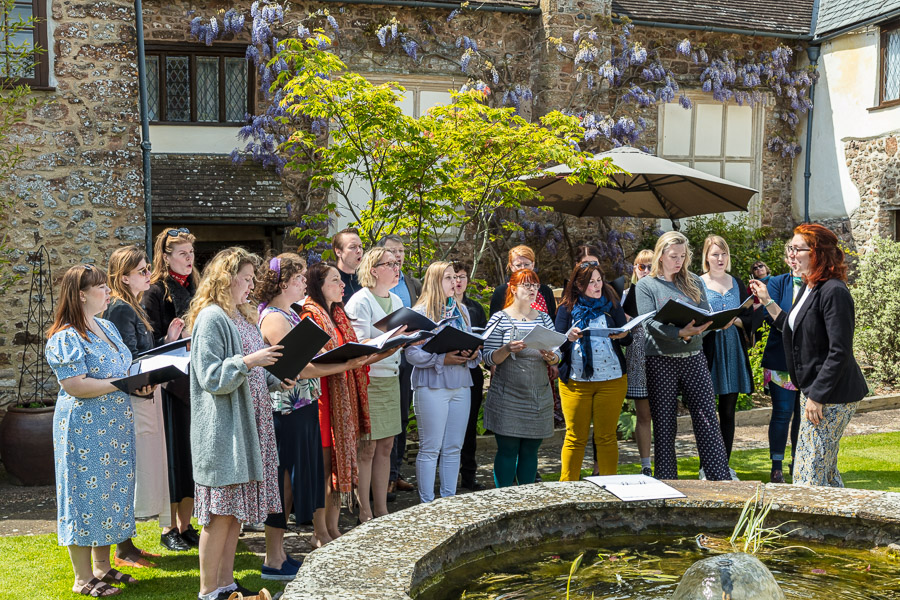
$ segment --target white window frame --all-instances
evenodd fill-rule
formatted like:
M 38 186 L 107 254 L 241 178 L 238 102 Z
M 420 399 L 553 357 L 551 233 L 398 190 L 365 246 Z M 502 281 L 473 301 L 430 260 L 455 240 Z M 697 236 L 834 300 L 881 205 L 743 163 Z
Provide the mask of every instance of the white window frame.
M 767 101 L 751 106 L 752 116 L 751 128 L 752 132 L 750 157 L 740 156 L 730 156 L 726 154 L 728 129 L 727 122 L 729 106 L 738 106 L 736 102 L 731 101 L 724 103 L 713 100 L 709 95 L 702 93 L 686 93 L 692 102 L 691 115 L 691 137 L 689 155 L 667 153 L 664 144 L 665 120 L 665 104 L 660 104 L 658 110 L 657 145 L 657 156 L 679 163 L 685 163 L 692 168 L 699 162 L 720 164 L 720 176 L 724 178 L 724 164 L 729 163 L 747 163 L 751 165 L 750 187 L 760 190 L 762 181 L 762 159 L 765 148 L 764 135 Z M 722 105 L 722 128 L 721 153 L 716 156 L 697 156 L 696 145 L 697 105 Z M 748 209 L 752 223 L 758 226 L 762 223 L 762 213 L 760 203 L 761 194 L 757 192 L 749 202 Z

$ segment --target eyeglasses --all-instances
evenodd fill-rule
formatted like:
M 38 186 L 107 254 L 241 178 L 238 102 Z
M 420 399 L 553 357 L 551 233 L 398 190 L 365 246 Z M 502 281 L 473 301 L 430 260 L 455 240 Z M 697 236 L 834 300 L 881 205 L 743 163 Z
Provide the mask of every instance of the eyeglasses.
M 467 279 L 467 276 L 465 275 L 457 275 L 453 277 L 454 282 L 455 281 L 463 281 Z
M 512 263 L 512 267 L 517 270 L 522 270 L 527 269 L 532 270 L 534 266 L 534 263 L 530 262 L 518 262 Z
M 380 263 L 376 264 L 375 267 L 386 266 L 390 269 L 399 269 L 401 264 L 400 262 L 392 261 L 393 262 L 388 262 Z
M 804 252 L 810 252 L 812 248 L 802 248 L 793 246 L 789 246 L 786 248 L 786 252 L 790 255 L 791 254 L 796 254 Z
M 167 232 L 167 235 L 171 237 L 177 237 L 181 235 L 189 235 L 190 233 L 189 228 L 180 228 L 176 229 L 172 229 Z
M 137 274 L 143 276 L 145 276 L 150 275 L 151 271 L 150 267 L 145 266 L 144 268 L 136 270 Z
M 650 271 L 651 267 L 651 265 L 647 264 L 639 264 L 635 266 L 641 271 Z
M 756 270 L 764 268 L 766 268 L 766 265 L 764 264 L 756 264 L 752 266 L 752 270 Z
M 531 291 L 539 289 L 540 285 L 536 283 L 524 283 L 517 286 L 530 291 Z

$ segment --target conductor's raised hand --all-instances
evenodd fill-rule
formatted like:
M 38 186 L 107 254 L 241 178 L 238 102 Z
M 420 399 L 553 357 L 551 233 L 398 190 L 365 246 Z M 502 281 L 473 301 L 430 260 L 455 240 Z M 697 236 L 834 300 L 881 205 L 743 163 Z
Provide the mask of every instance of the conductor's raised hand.
M 178 340 L 181 336 L 185 326 L 185 321 L 180 318 L 175 318 L 170 322 L 165 339 L 166 344 Z
M 754 279 L 749 282 L 752 294 L 759 299 L 762 304 L 766 304 L 770 299 L 770 297 L 767 286 L 764 282 Z
M 282 355 L 281 351 L 284 346 L 276 344 L 244 356 L 244 361 L 248 368 L 271 366 L 277 362 Z

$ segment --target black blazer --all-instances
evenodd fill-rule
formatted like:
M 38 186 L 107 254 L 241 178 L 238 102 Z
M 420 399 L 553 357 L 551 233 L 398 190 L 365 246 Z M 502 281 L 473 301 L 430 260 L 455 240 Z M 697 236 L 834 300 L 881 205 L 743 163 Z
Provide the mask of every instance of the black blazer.
M 503 309 L 508 286 L 508 282 L 494 289 L 489 307 L 490 311 L 490 316 Z M 545 284 L 540 284 L 539 293 L 544 298 L 551 320 L 555 320 L 557 311 L 556 301 L 551 288 Z
M 753 383 L 752 370 L 749 360 L 749 356 L 748 352 L 753 340 L 752 330 L 754 313 L 752 306 L 739 313 L 738 317 L 742 324 L 742 328 L 739 329 L 739 336 L 742 348 L 742 352 L 746 368 L 751 375 L 751 384 Z M 703 341 L 703 349 L 708 366 L 711 370 L 713 365 L 715 354 L 715 340 L 720 331 L 714 331 L 705 335 Z M 737 287 L 739 294 L 739 299 L 742 304 L 749 296 L 749 294 L 746 287 L 740 279 L 732 275 L 733 280 L 732 285 Z M 736 323 L 733 327 L 737 327 Z
M 105 312 L 104 317 L 115 325 L 126 345 L 133 355 L 152 349 L 154 345 L 153 333 L 149 331 L 139 317 L 135 309 L 122 299 L 116 299 L 109 306 Z
M 791 312 L 798 310 L 793 329 L 788 326 L 789 313 L 781 312 L 774 324 L 782 333 L 787 364 L 792 381 L 806 396 L 819 403 L 832 404 L 857 402 L 868 394 L 868 385 L 853 355 L 853 340 L 855 325 L 855 311 L 852 297 L 845 283 L 838 279 L 831 279 L 816 285 L 811 291 L 804 285 L 800 294 L 792 307 Z M 809 295 L 798 309 L 804 295 Z
M 571 366 L 571 353 L 573 343 L 567 340 L 560 348 L 562 357 L 558 366 L 559 370 L 559 379 L 564 383 L 568 383 Z M 558 309 L 555 321 L 555 328 L 557 332 L 565 334 L 572 326 L 572 316 L 568 308 L 562 304 Z M 627 372 L 623 347 L 630 345 L 632 341 L 632 335 L 629 331 L 627 336 L 621 339 L 610 340 L 619 362 L 623 375 Z M 627 320 L 625 313 L 621 306 L 615 303 L 609 313 L 605 313 L 609 327 L 621 327 L 625 325 Z
M 168 327 L 175 318 L 183 318 L 189 309 L 195 290 L 192 278 L 188 278 L 186 287 L 167 275 L 165 279 L 152 285 L 142 298 L 142 303 L 152 327 L 156 345 L 164 343 Z M 166 384 L 165 391 L 179 399 L 183 404 L 190 404 L 190 377 L 180 377 Z M 182 335 L 189 336 L 190 331 Z

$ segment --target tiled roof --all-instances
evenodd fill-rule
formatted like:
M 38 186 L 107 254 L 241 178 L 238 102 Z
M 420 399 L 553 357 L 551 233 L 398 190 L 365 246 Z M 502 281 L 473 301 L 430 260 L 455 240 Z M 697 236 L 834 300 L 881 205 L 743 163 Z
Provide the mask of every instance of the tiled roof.
M 612 0 L 612 13 L 633 19 L 690 25 L 724 27 L 752 31 L 760 31 L 807 35 L 810 31 L 814 0 Z
M 249 161 L 239 166 L 233 165 L 229 156 L 184 154 L 153 154 L 151 158 L 151 178 L 153 218 L 158 221 L 201 220 L 228 223 L 287 223 L 290 219 L 287 201 L 278 174 Z
M 865 20 L 887 14 L 896 10 L 900 10 L 900 0 L 820 0 L 819 10 L 814 35 L 819 36 L 848 27 Z

